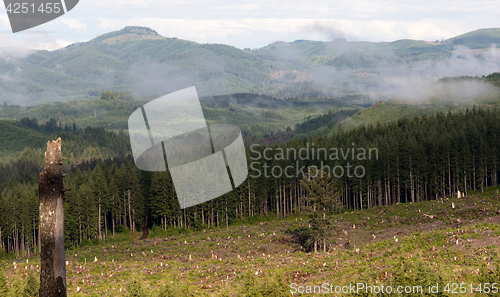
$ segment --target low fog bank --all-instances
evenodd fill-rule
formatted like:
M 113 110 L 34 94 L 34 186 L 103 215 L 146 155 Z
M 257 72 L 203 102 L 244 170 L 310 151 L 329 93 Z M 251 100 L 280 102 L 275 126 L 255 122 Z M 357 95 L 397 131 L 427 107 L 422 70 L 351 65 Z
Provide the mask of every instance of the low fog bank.
M 415 102 L 426 101 L 430 99 L 463 102 L 498 92 L 497 88 L 478 80 L 442 83 L 436 83 L 441 77 L 484 76 L 500 71 L 500 51 L 495 47 L 483 50 L 474 50 L 461 46 L 454 47 L 452 51 L 432 52 L 436 47 L 425 48 L 413 58 L 413 49 L 404 48 L 399 52 L 395 46 L 392 51 L 384 51 L 382 43 L 371 43 L 338 41 L 331 43 L 317 43 L 318 48 L 324 51 L 324 61 L 318 63 L 298 47 L 282 46 L 277 49 L 274 54 L 255 52 L 255 59 L 238 59 L 226 55 L 201 51 L 170 60 L 159 61 L 143 59 L 133 60 L 123 69 L 100 68 L 93 71 L 77 70 L 55 63 L 47 64 L 45 75 L 37 75 L 38 68 L 29 65 L 26 60 L 37 56 L 30 50 L 0 48 L 0 103 L 6 102 L 19 105 L 31 105 L 51 101 L 65 101 L 74 99 L 78 95 L 94 97 L 106 90 L 132 91 L 135 97 L 150 96 L 160 96 L 196 85 L 199 97 L 240 93 L 253 93 L 281 99 L 306 98 L 319 101 L 329 98 L 342 98 L 346 100 L 353 96 L 362 96 L 364 103 L 374 103 L 381 100 L 397 100 Z M 333 39 L 346 36 L 340 31 L 330 32 Z M 329 45 L 340 51 L 334 57 L 328 49 Z M 314 30 L 324 32 L 326 28 L 314 27 Z M 247 52 L 241 57 L 249 57 Z
M 374 102 L 382 100 L 396 100 L 416 102 L 421 102 L 432 98 L 437 99 L 441 98 L 455 102 L 471 101 L 479 97 L 483 97 L 493 93 L 498 93 L 499 89 L 482 81 L 476 80 L 444 82 L 437 83 L 439 79 L 446 77 L 459 77 L 464 76 L 481 77 L 496 72 L 500 72 L 500 50 L 493 47 L 483 52 L 479 52 L 463 47 L 456 47 L 450 57 L 436 60 L 426 60 L 411 64 L 395 65 L 389 61 L 382 61 L 375 67 L 367 69 L 353 69 L 339 70 L 338 68 L 325 66 L 313 67 L 309 72 L 322 87 L 326 90 L 339 81 L 345 81 L 340 85 L 347 88 L 348 92 L 357 93 L 367 96 Z

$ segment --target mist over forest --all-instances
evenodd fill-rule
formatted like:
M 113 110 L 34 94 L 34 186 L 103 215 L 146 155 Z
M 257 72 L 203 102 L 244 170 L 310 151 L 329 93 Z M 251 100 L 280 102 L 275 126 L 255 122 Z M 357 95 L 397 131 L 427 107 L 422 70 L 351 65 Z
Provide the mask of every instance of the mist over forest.
M 372 103 L 388 99 L 417 101 L 441 93 L 433 86 L 440 78 L 454 76 L 484 76 L 500 71 L 500 51 L 495 47 L 500 41 L 499 29 L 482 29 L 446 40 L 429 42 L 414 40 L 400 40 L 392 42 L 370 42 L 352 41 L 336 38 L 330 42 L 299 40 L 292 42 L 276 42 L 262 48 L 241 50 L 234 47 L 220 44 L 201 44 L 175 38 L 162 37 L 154 30 L 142 27 L 127 27 L 121 30 L 108 33 L 87 42 L 78 43 L 52 52 L 23 49 L 1 48 L 0 53 L 0 101 L 17 105 L 31 105 L 45 102 L 97 97 L 105 90 L 132 91 L 135 96 L 158 96 L 195 85 L 200 95 L 225 95 L 235 93 L 254 93 L 284 99 L 311 98 L 335 98 L 350 95 L 361 95 L 369 97 Z M 470 95 L 485 93 L 484 86 L 470 83 L 456 92 L 458 101 Z

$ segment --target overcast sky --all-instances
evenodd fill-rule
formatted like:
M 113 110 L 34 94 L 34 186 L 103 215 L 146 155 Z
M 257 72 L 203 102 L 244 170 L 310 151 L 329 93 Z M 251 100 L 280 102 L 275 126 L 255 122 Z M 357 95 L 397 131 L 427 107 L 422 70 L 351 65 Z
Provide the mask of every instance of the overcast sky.
M 248 2 L 229 0 L 202 1 L 198 0 L 105 0 L 80 0 L 79 4 L 70 12 L 53 21 L 20 33 L 13 34 L 4 8 L 0 8 L 0 47 L 22 47 L 52 50 L 80 41 L 87 41 L 99 35 L 131 25 L 150 27 L 165 37 L 174 37 L 204 43 L 221 43 L 235 46 L 239 48 L 256 48 L 264 46 L 275 41 L 291 41 L 302 39 L 328 41 L 338 37 L 343 37 L 349 40 L 376 41 L 392 41 L 405 38 L 427 40 L 445 39 L 478 29 L 500 27 L 500 1 L 496 0 L 475 1 L 387 0 L 380 1 L 346 0 L 337 1 L 327 0 L 289 0 L 285 1 L 259 0 Z

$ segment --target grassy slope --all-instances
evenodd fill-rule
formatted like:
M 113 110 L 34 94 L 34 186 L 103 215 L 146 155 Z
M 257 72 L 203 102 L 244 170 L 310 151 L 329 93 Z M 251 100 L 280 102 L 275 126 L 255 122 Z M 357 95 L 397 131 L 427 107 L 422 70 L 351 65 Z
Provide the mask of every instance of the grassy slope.
M 368 125 L 374 125 L 378 122 L 382 124 L 397 120 L 398 118 L 406 117 L 411 119 L 418 116 L 434 114 L 440 111 L 446 111 L 449 109 L 453 111 L 459 109 L 459 107 L 454 105 L 436 105 L 423 103 L 419 105 L 406 103 L 407 102 L 397 102 L 393 101 L 387 102 L 382 101 L 373 106 L 360 111 L 351 117 L 341 122 L 342 126 L 347 129 L 353 128 L 361 124 Z
M 291 282 L 303 285 L 320 285 L 325 282 L 341 285 L 361 281 L 373 284 L 390 284 L 398 276 L 396 272 L 403 259 L 410 262 L 422 260 L 429 274 L 441 276 L 441 284 L 451 282 L 478 283 L 478 269 L 486 262 L 490 270 L 495 270 L 494 262 L 499 259 L 500 213 L 500 200 L 496 187 L 487 189 L 484 193 L 469 193 L 469 197 L 404 204 L 338 214 L 330 218 L 341 230 L 338 238 L 328 238 L 330 248 L 327 253 L 304 253 L 284 230 L 306 224 L 306 217 L 294 216 L 284 219 L 268 218 L 259 223 L 246 222 L 225 228 L 213 228 L 195 232 L 171 229 L 167 232 L 155 229 L 147 240 L 139 241 L 140 234 L 120 234 L 104 243 L 93 246 L 82 247 L 66 252 L 69 296 L 126 296 L 125 291 L 132 279 L 138 280 L 149 290 L 154 291 L 172 283 L 186 292 L 190 291 L 197 296 L 217 296 L 224 292 L 236 293 L 257 273 L 260 282 L 278 269 L 283 274 L 286 290 Z M 39 271 L 37 257 L 31 257 L 28 261 L 10 258 L 5 272 L 11 284 L 26 279 L 28 271 Z M 342 247 L 349 239 L 351 243 L 348 249 Z M 218 259 L 212 259 L 211 251 L 218 255 Z M 83 291 L 79 295 L 75 293 L 77 286 Z M 450 208 L 453 202 L 456 207 L 455 211 Z M 18 264 L 16 270 L 13 264 L 15 260 Z
M 379 102 L 373 106 L 362 110 L 351 117 L 341 122 L 344 129 L 351 129 L 361 124 L 368 125 L 374 125 L 378 123 L 382 124 L 394 121 L 400 118 L 405 117 L 411 119 L 418 116 L 435 114 L 439 112 L 443 112 L 464 110 L 473 108 L 474 105 L 478 107 L 486 107 L 499 106 L 500 100 L 500 96 L 499 98 L 486 102 L 474 104 L 473 103 L 465 104 L 445 104 L 423 103 L 418 104 L 405 102 L 389 101 L 383 101 Z
M 342 122 L 342 126 L 347 129 L 353 128 L 361 124 L 368 125 L 374 125 L 378 123 L 384 124 L 398 119 L 404 117 L 411 119 L 417 116 L 435 114 L 438 112 L 452 112 L 462 110 L 471 109 L 474 105 L 480 107 L 500 107 L 500 73 L 494 73 L 484 77 L 446 77 L 441 79 L 432 86 L 436 91 L 425 100 L 421 102 L 413 102 L 393 100 L 387 101 L 381 101 L 370 107 L 363 109 L 356 114 Z M 448 91 L 462 81 L 479 83 L 484 83 L 483 88 L 489 88 L 488 93 L 475 97 L 464 99 L 457 99 Z

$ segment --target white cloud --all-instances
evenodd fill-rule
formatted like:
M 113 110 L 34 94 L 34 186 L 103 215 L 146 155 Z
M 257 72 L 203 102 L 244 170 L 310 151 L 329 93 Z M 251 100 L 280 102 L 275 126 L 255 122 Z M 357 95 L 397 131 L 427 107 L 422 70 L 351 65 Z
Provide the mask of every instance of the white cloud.
M 299 39 L 305 39 L 330 41 L 337 37 L 344 37 L 350 40 L 385 41 L 391 41 L 408 38 L 425 40 L 446 39 L 465 32 L 453 22 L 437 19 L 427 19 L 420 21 L 400 21 L 384 20 L 356 21 L 340 19 L 336 20 L 328 19 L 290 19 L 268 18 L 222 19 L 205 19 L 201 20 L 185 19 L 140 18 L 129 20 L 100 18 L 98 22 L 100 27 L 106 32 L 113 30 L 118 30 L 128 25 L 138 25 L 150 27 L 167 37 L 176 37 L 202 43 L 221 43 L 233 45 L 240 48 L 249 47 L 261 47 L 276 41 L 293 41 Z
M 10 25 L 9 20 L 7 15 L 0 15 L 0 25 L 1 25 L 0 27 L 10 27 Z
M 408 38 L 417 39 L 421 39 L 428 40 L 436 36 L 442 36 L 449 37 L 453 36 L 453 33 L 447 30 L 444 30 L 438 26 L 430 20 L 425 20 L 417 22 L 410 25 L 407 30 L 409 34 Z
M 33 50 L 28 49 L 24 48 L 6 47 L 0 47 L 0 58 L 7 59 L 13 58 L 16 59 L 23 58 L 27 56 L 32 53 L 33 53 Z
M 96 36 L 131 25 L 147 26 L 168 37 L 176 37 L 203 43 L 224 43 L 241 48 L 248 47 L 261 47 L 278 40 L 291 41 L 299 39 L 330 40 L 339 33 L 349 40 L 390 41 L 407 38 L 429 40 L 448 38 L 481 28 L 499 27 L 500 11 L 500 1 L 492 0 L 480 0 L 472 2 L 467 0 L 384 0 L 375 2 L 366 0 L 317 0 L 313 1 L 297 0 L 282 1 L 270 0 L 241 1 L 227 0 L 216 0 L 209 2 L 198 0 L 175 1 L 131 0 L 88 0 L 82 1 L 70 13 L 39 27 L 43 30 L 53 32 L 53 38 L 60 41 L 47 40 L 48 49 L 60 44 L 90 40 Z M 19 35 L 14 39 L 23 39 L 32 46 L 39 46 L 45 42 L 33 40 L 33 35 Z M 9 31 L 10 26 L 6 15 L 0 9 L 0 30 Z M 0 45 L 14 42 L 0 34 Z
M 54 39 L 51 34 L 43 31 L 33 31 L 30 33 L 15 34 L 9 33 L 0 33 L 0 52 L 3 51 L 5 52 L 20 51 L 21 57 L 26 49 L 37 50 L 47 50 L 52 51 L 66 46 L 72 43 L 71 41 L 63 39 Z
M 58 21 L 63 24 L 65 24 L 71 28 L 72 29 L 82 29 L 87 27 L 87 26 L 83 21 L 82 23 L 79 19 L 64 17 L 57 20 Z
M 415 21 L 430 18 L 447 18 L 462 19 L 464 15 L 476 14 L 480 20 L 486 16 L 500 16 L 500 2 L 493 0 L 478 1 L 452 0 L 424 0 L 420 1 L 390 0 L 375 1 L 359 0 L 355 1 L 340 0 L 336 1 L 324 0 L 307 1 L 303 0 L 260 0 L 250 1 L 216 0 L 208 2 L 199 0 L 171 1 L 136 0 L 112 0 L 108 1 L 88 0 L 79 3 L 79 8 L 74 12 L 84 16 L 97 15 L 101 17 L 114 17 L 119 16 L 123 19 L 129 19 L 138 17 L 159 18 L 204 19 L 262 18 L 317 19 L 380 20 L 404 21 L 409 20 Z

